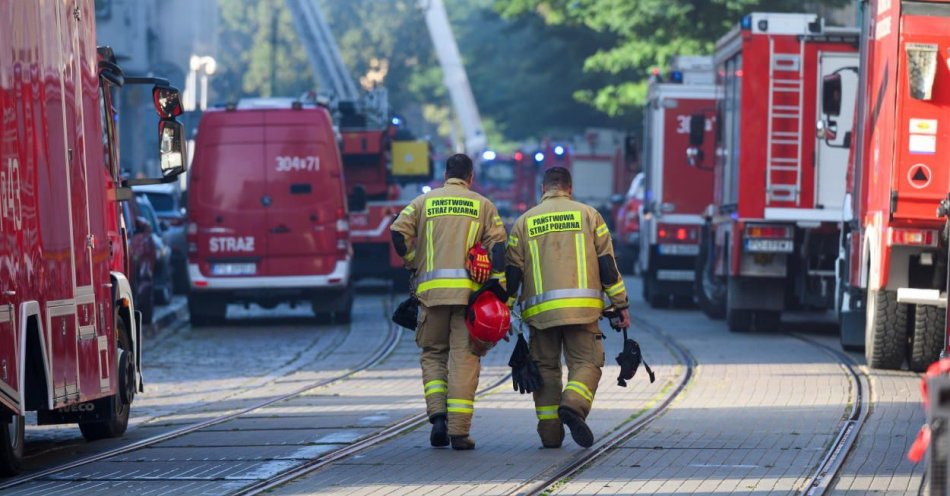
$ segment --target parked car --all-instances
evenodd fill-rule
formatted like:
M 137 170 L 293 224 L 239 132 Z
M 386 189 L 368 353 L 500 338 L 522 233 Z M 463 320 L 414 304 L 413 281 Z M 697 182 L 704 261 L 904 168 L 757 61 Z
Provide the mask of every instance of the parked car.
M 640 210 L 643 204 L 645 187 L 645 175 L 641 172 L 634 177 L 622 205 L 618 210 L 614 221 L 616 240 L 616 253 L 620 270 L 624 273 L 635 273 L 639 257 L 640 239 Z
M 167 241 L 168 230 L 164 228 L 147 196 L 140 194 L 136 197 L 141 216 L 148 220 L 151 227 L 151 235 L 156 248 L 156 260 L 153 272 L 153 292 L 156 303 L 162 305 L 170 303 L 173 295 L 173 269 L 171 259 L 171 249 Z
M 184 294 L 188 292 L 189 284 L 187 261 L 186 211 L 182 200 L 184 196 L 177 184 L 140 185 L 133 188 L 136 193 L 147 197 L 164 230 L 162 237 L 171 250 L 171 272 L 175 294 Z
M 154 310 L 154 277 L 157 253 L 155 241 L 152 236 L 152 228 L 149 222 L 142 214 L 138 202 L 127 201 L 122 203 L 123 222 L 125 227 L 130 257 L 128 273 L 137 310 L 142 311 L 142 324 L 147 324 L 152 322 Z

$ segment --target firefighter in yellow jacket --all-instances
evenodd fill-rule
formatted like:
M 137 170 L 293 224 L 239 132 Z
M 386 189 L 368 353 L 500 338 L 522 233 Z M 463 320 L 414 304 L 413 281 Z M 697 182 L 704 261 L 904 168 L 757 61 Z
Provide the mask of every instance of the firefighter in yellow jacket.
M 526 212 L 515 222 L 508 240 L 506 272 L 510 306 L 523 282 L 520 298 L 521 317 L 530 327 L 530 355 L 538 364 L 544 384 L 534 395 L 538 424 L 537 429 L 544 447 L 559 448 L 564 438 L 564 423 L 568 426 L 575 442 L 585 448 L 593 445 L 593 435 L 586 423 L 604 366 L 603 337 L 597 324 L 604 308 L 604 293 L 609 298 L 611 306 L 621 311 L 621 327 L 629 326 L 627 294 L 615 262 L 610 234 L 602 216 L 593 208 L 572 199 L 572 182 L 570 172 L 562 167 L 555 167 L 545 172 L 542 183 L 543 195 L 540 204 Z M 563 350 L 568 369 L 568 382 L 563 388 L 560 356 Z
M 469 336 L 464 320 L 466 306 L 472 292 L 480 287 L 491 275 L 502 278 L 505 264 L 504 242 L 506 235 L 503 223 L 494 205 L 483 196 L 470 190 L 474 172 L 471 158 L 459 153 L 446 160 L 445 185 L 419 196 L 401 212 L 391 227 L 395 249 L 414 273 L 415 292 L 420 302 L 419 321 L 415 339 L 421 350 L 424 393 L 432 429 L 430 440 L 432 446 L 451 446 L 455 449 L 474 449 L 475 443 L 469 436 L 474 406 L 474 396 L 480 372 L 480 358 L 469 349 Z M 479 243 L 488 253 L 476 259 L 470 258 L 470 250 Z

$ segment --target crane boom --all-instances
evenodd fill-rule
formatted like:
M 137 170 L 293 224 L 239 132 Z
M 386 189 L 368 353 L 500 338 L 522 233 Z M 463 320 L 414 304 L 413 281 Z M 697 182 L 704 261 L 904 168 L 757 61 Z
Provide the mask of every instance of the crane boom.
M 463 130 L 465 151 L 470 154 L 479 154 L 486 146 L 487 142 L 478 109 L 456 41 L 442 0 L 420 0 L 419 3 L 425 14 L 426 22 L 435 51 L 444 75 L 444 83 L 448 89 L 455 112 Z
M 315 78 L 323 90 L 331 94 L 338 100 L 355 102 L 360 100 L 360 93 L 354 81 L 343 62 L 338 47 L 316 0 L 286 0 L 301 40 L 308 55 Z

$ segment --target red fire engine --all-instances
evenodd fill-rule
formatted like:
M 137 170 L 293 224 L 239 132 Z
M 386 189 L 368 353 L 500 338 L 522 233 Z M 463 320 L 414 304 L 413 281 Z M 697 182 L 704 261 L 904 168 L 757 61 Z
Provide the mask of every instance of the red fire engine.
M 134 393 L 142 390 L 140 320 L 127 277 L 127 237 L 118 212 L 119 201 L 132 199 L 131 182 L 119 178 L 113 94 L 124 84 L 159 83 L 152 91 L 161 122 L 158 126 L 163 180 L 136 180 L 137 184 L 173 181 L 184 170 L 183 129 L 173 118 L 181 112 L 178 92 L 161 79 L 124 77 L 109 48 L 96 48 L 93 0 L 64 3 L 0 2 L 0 111 L 4 117 L 0 149 L 0 325 L 0 476 L 18 472 L 23 455 L 25 412 L 36 411 L 38 424 L 78 423 L 84 437 L 91 439 L 120 436 L 126 429 Z
M 712 113 L 715 106 L 716 91 L 712 57 L 680 56 L 674 58 L 668 80 L 653 79 L 649 86 L 644 118 L 644 132 L 642 162 L 646 185 L 639 230 L 640 234 L 639 265 L 643 270 L 643 297 L 652 307 L 666 306 L 672 297 L 682 303 L 692 302 L 695 260 L 699 250 L 699 236 L 703 211 L 712 200 L 713 175 L 710 167 L 691 167 L 690 159 L 682 152 L 688 145 L 692 114 Z M 711 118 L 703 121 L 707 140 L 704 153 L 712 163 L 713 149 L 713 123 Z M 697 163 L 698 156 L 691 159 Z
M 399 117 L 393 117 L 387 126 L 374 125 L 364 115 L 353 112 L 344 104 L 340 110 L 339 124 L 342 136 L 342 158 L 348 197 L 350 233 L 354 251 L 353 277 L 358 278 L 372 277 L 393 280 L 398 288 L 409 282 L 401 259 L 392 247 L 389 227 L 392 221 L 410 201 L 401 198 L 399 182 L 422 182 L 431 179 L 432 166 L 428 143 L 414 139 L 413 134 L 401 127 L 403 123 Z
M 482 153 L 481 160 L 476 168 L 477 175 L 474 187 L 477 191 L 493 201 L 505 223 L 509 225 L 520 215 L 530 208 L 534 206 L 539 195 L 538 191 L 538 164 L 534 162 L 521 151 L 517 151 L 510 155 L 498 153 L 490 150 Z
M 950 0 L 904 2 L 888 0 L 864 0 L 863 5 L 860 75 L 843 71 L 825 78 L 823 85 L 823 110 L 828 120 L 819 123 L 819 135 L 854 135 L 848 172 L 845 220 L 838 270 L 838 288 L 842 346 L 852 349 L 864 346 L 868 364 L 876 368 L 900 368 L 907 356 L 912 370 L 923 371 L 945 348 L 945 320 L 947 248 L 944 221 L 936 211 L 950 188 L 950 59 Z M 857 92 L 858 103 L 855 124 L 834 122 L 852 116 L 838 102 Z M 857 77 L 858 85 L 848 83 Z
M 856 65 L 857 30 L 825 27 L 822 20 L 813 14 L 783 14 L 753 13 L 718 42 L 715 55 L 722 91 L 717 122 L 720 127 L 719 160 L 715 173 L 714 202 L 706 212 L 708 221 L 704 231 L 697 268 L 697 300 L 710 317 L 725 316 L 732 331 L 777 327 L 782 311 L 789 308 L 830 309 L 834 300 L 834 278 L 848 150 L 817 140 L 811 130 L 818 116 L 818 83 L 822 77 Z M 703 142 L 705 116 L 699 116 L 690 126 L 697 131 L 691 140 L 695 146 Z

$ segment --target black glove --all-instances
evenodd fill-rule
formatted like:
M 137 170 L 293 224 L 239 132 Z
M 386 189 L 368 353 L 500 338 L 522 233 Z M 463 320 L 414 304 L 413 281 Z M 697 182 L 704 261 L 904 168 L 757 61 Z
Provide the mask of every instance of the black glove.
M 624 329 L 624 344 L 623 351 L 615 358 L 621 369 L 618 379 L 618 385 L 622 387 L 627 387 L 627 380 L 631 380 L 634 376 L 641 362 L 642 362 L 649 376 L 651 383 L 655 382 L 655 374 L 646 362 L 643 360 L 639 344 L 634 340 L 628 338 L 626 330 Z
M 392 318 L 392 322 L 409 330 L 415 331 L 418 325 L 419 301 L 413 294 L 408 298 L 399 304 L 393 313 Z
M 519 334 L 517 342 L 511 356 L 508 364 L 512 370 L 513 389 L 521 394 L 530 393 L 540 390 L 543 384 L 543 380 L 536 364 L 531 358 L 527 343 L 524 338 L 523 334 Z

